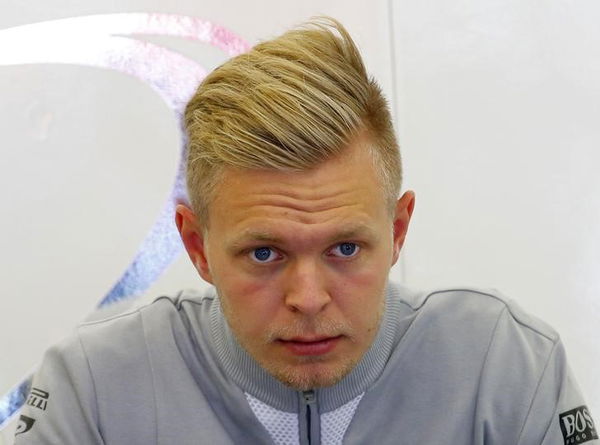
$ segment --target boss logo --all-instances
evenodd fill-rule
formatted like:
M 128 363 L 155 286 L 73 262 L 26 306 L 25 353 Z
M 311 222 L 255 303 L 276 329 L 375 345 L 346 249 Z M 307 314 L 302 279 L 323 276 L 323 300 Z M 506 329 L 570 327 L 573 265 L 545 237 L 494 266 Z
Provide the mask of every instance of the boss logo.
M 559 419 L 561 429 L 565 443 L 567 445 L 581 444 L 598 438 L 598 435 L 591 414 L 586 406 L 581 406 L 579 407 L 564 413 L 560 414 Z

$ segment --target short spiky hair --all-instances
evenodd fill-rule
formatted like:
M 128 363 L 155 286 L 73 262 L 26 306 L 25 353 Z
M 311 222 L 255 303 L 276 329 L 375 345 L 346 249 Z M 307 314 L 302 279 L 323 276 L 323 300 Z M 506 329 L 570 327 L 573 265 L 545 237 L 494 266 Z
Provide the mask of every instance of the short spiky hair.
M 338 154 L 362 132 L 367 134 L 376 169 L 382 178 L 383 191 L 392 207 L 400 191 L 401 175 L 400 156 L 387 103 L 377 83 L 367 75 L 360 53 L 345 28 L 336 19 L 321 17 L 271 40 L 259 44 L 246 53 L 231 59 L 216 69 L 205 78 L 185 109 L 184 120 L 188 138 L 187 185 L 192 208 L 200 220 L 208 220 L 208 209 L 223 167 L 227 166 L 248 169 L 307 170 Z

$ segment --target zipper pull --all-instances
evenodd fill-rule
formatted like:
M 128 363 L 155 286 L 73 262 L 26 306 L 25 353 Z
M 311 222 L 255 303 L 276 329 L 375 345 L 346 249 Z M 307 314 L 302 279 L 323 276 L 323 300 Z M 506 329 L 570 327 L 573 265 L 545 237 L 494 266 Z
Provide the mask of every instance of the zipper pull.
M 319 421 L 316 411 L 316 395 L 314 390 L 309 390 L 305 391 L 302 391 L 301 396 L 302 405 L 303 405 L 301 413 L 303 412 L 299 418 L 302 423 L 300 430 L 300 443 L 309 445 L 313 444 L 313 434 L 314 424 L 318 427 Z
M 302 393 L 303 399 L 306 404 L 314 404 L 316 399 L 314 390 L 310 390 L 306 391 L 303 391 Z

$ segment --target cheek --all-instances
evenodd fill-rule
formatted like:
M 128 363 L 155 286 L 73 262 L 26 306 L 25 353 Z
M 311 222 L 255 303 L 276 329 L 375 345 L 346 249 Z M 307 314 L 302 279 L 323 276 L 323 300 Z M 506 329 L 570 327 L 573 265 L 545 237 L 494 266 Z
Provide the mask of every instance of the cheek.
M 226 271 L 226 275 L 223 280 L 220 280 L 220 288 L 234 299 L 238 308 L 248 308 L 266 306 L 273 303 L 277 296 L 278 292 L 277 280 L 263 277 L 253 274 L 231 268 L 230 270 Z
M 375 262 L 371 262 L 359 271 L 339 278 L 333 290 L 339 308 L 346 318 L 348 320 L 354 323 L 355 327 L 362 330 L 371 331 L 376 328 L 382 308 L 384 297 L 386 284 L 388 279 L 389 267 L 386 267 L 385 261 L 381 261 L 381 265 Z
M 385 286 L 353 286 L 351 285 L 337 291 L 334 299 L 342 312 L 346 318 L 367 328 L 371 328 L 378 318 L 384 296 L 385 290 Z
M 337 278 L 338 287 L 341 287 L 345 292 L 356 295 L 361 299 L 369 299 L 373 296 L 381 292 L 385 286 L 389 275 L 389 263 L 386 256 L 381 255 L 370 258 L 358 267 L 353 269 L 348 273 L 340 274 Z
M 279 309 L 278 296 L 273 289 L 265 285 L 263 280 L 250 277 L 245 277 L 233 273 L 221 282 L 223 285 L 219 287 L 223 299 L 229 316 L 236 325 L 237 330 L 251 335 L 257 335 L 264 331 L 273 321 Z M 221 283 L 216 283 L 217 287 Z

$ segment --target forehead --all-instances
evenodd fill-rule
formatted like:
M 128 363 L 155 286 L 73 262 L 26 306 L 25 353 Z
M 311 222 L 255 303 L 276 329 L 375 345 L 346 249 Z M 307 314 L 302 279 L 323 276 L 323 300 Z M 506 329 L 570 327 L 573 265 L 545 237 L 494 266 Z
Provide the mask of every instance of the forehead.
M 238 235 L 242 232 L 265 233 L 265 238 L 274 233 L 292 229 L 300 232 L 308 227 L 315 233 L 320 230 L 331 230 L 333 225 L 347 231 L 360 226 L 372 225 L 374 220 L 386 215 L 386 203 L 379 178 L 375 171 L 372 156 L 366 148 L 357 144 L 348 147 L 340 156 L 327 160 L 310 170 L 291 172 L 272 170 L 224 168 L 211 205 L 209 209 L 212 230 L 231 232 Z

